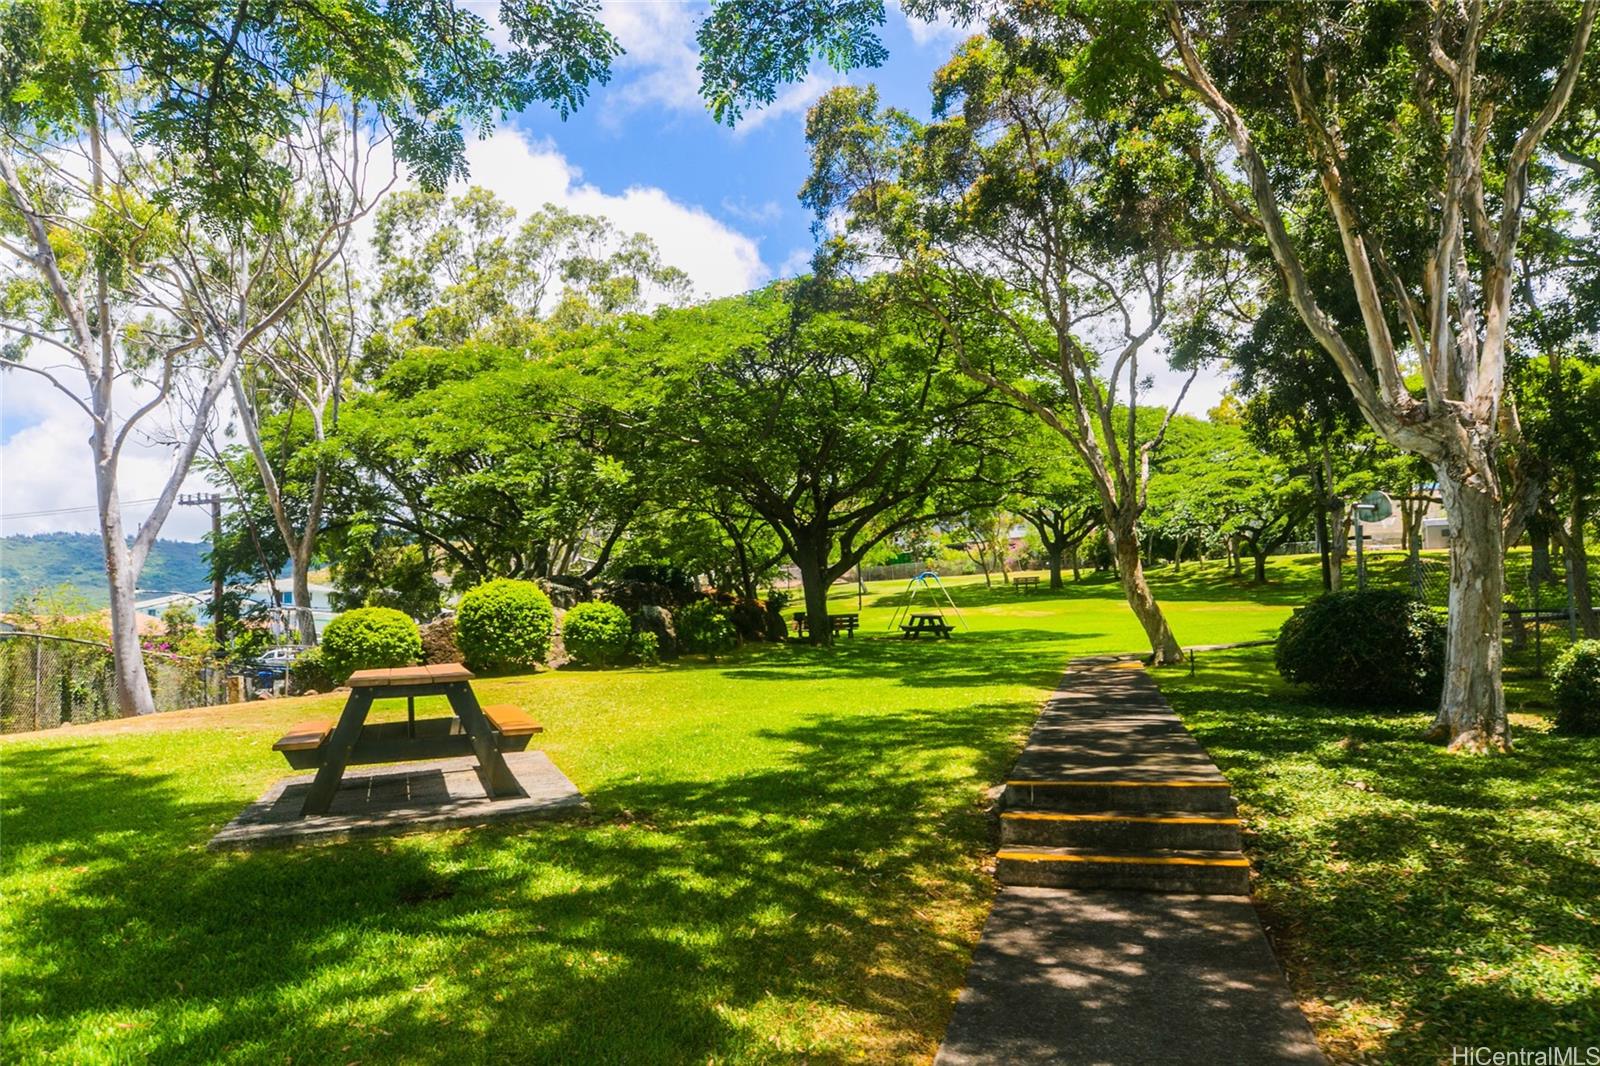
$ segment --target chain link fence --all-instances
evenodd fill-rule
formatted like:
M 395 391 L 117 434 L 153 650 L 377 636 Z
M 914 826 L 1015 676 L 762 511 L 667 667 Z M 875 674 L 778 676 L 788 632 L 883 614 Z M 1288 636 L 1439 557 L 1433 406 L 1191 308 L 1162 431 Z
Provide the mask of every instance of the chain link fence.
M 0 633 L 0 734 L 55 728 L 64 724 L 93 722 L 118 717 L 111 649 L 91 641 L 33 633 Z M 157 711 L 223 703 L 228 698 L 224 663 L 147 651 L 145 665 Z

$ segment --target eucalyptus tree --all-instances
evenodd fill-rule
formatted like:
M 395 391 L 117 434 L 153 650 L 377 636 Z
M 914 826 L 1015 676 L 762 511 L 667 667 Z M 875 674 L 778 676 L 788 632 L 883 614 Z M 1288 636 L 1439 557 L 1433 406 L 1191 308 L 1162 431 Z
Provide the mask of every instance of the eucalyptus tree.
M 412 346 L 450 347 L 473 339 L 503 345 L 525 344 L 544 320 L 563 328 L 643 310 L 651 303 L 681 303 L 690 293 L 686 273 L 663 262 L 654 243 L 644 233 L 622 234 L 610 221 L 548 204 L 519 222 L 514 208 L 486 189 L 473 187 L 454 195 L 412 189 L 393 196 L 377 211 L 373 245 L 376 284 L 370 300 L 376 327 L 367 340 L 367 372 L 373 375 Z
M 336 97 L 394 133 L 394 158 L 427 188 L 463 174 L 464 133 L 486 130 L 500 113 L 546 99 L 566 113 L 583 100 L 589 82 L 604 78 L 617 46 L 584 0 L 501 7 L 510 46 L 497 52 L 484 19 L 452 5 L 335 0 L 310 14 L 296 6 L 243 7 L 209 0 L 133 5 L 96 0 L 8 0 L 0 9 L 0 247 L 5 259 L 7 371 L 37 374 L 70 398 L 87 417 L 110 596 L 117 705 L 125 715 L 154 710 L 134 624 L 133 597 L 139 575 L 251 332 L 264 328 L 264 318 L 243 325 L 221 353 L 190 312 L 204 293 L 193 250 L 220 234 L 247 244 L 246 234 L 271 232 L 294 174 L 284 143 L 320 122 L 328 84 Z M 156 504 L 129 541 L 118 501 L 119 465 L 127 447 L 180 390 L 189 394 L 188 419 L 168 433 L 177 444 Z
M 881 279 L 869 284 L 780 283 L 755 293 L 657 314 L 618 334 L 614 364 L 633 374 L 632 418 L 658 439 L 675 445 L 672 461 L 708 490 L 733 495 L 769 525 L 801 575 L 807 615 L 825 617 L 829 586 L 863 561 L 874 546 L 906 529 L 946 521 L 1001 498 L 1008 481 L 1013 412 L 986 389 L 958 374 L 940 326 L 904 305 Z M 811 626 L 812 642 L 831 642 L 830 629 Z
M 969 40 L 934 79 L 934 122 L 924 125 L 905 113 L 880 108 L 875 89 L 839 88 L 824 96 L 807 118 L 814 170 L 801 195 L 823 224 L 842 214 L 845 232 L 833 242 L 841 258 L 884 262 L 899 272 L 909 296 L 939 327 L 962 370 L 1042 420 L 1076 452 L 1098 495 L 1100 523 L 1111 543 L 1125 598 L 1144 628 L 1155 663 L 1177 662 L 1182 651 L 1143 575 L 1138 522 L 1146 506 L 1151 462 L 1220 321 L 1211 280 L 1219 275 L 1196 252 L 1208 235 L 1207 192 L 1194 168 L 1173 167 L 1161 153 L 1144 151 L 1144 125 L 1163 122 L 1162 114 L 1137 110 L 1096 121 L 1059 87 L 1058 58 L 1024 38 Z M 1164 342 L 1184 366 L 1184 383 L 1152 427 L 1138 417 L 1149 386 L 1144 376 Z M 979 343 L 991 334 L 1005 338 L 1005 344 Z
M 1212 124 L 1190 142 L 1243 226 L 1266 244 L 1291 303 L 1354 397 L 1363 419 L 1384 439 L 1433 463 L 1450 524 L 1453 557 L 1446 679 L 1432 734 L 1456 749 L 1505 749 L 1510 744 L 1500 672 L 1504 534 L 1521 527 L 1525 498 L 1497 470 L 1497 452 L 1519 435 L 1515 408 L 1505 394 L 1508 336 L 1530 175 L 1540 165 L 1541 141 L 1562 115 L 1579 81 L 1600 3 L 1494 5 L 1468 0 L 1460 4 L 1402 5 L 1083 5 L 1085 93 L 1183 98 L 1204 108 Z M 1329 294 L 1306 274 L 1302 216 L 1330 220 L 1338 233 L 1345 266 L 1336 287 L 1355 293 L 1363 334 L 1353 341 L 1323 306 Z M 1408 364 L 1421 371 L 1420 389 L 1406 385 Z

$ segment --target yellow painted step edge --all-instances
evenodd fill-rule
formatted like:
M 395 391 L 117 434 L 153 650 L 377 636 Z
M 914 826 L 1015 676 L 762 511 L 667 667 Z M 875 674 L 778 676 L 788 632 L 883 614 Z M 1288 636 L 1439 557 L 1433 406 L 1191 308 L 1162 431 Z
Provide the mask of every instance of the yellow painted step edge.
M 1237 818 L 1226 818 L 1175 816 L 1160 817 L 1154 816 L 1131 816 L 1104 814 L 1088 814 L 1053 812 L 1018 811 L 1002 813 L 1001 819 L 1126 822 L 1165 824 L 1200 824 L 1241 825 L 1241 820 Z
M 1015 787 L 1027 787 L 1031 786 L 1048 787 L 1206 787 L 1227 788 L 1228 782 L 1220 780 L 1133 781 L 1121 780 L 1074 780 L 1070 781 L 1050 780 L 1007 780 L 1005 785 Z
M 1248 867 L 1248 860 L 1244 858 L 1231 859 L 1207 859 L 1179 856 L 1164 857 L 1100 855 L 1070 855 L 1009 851 L 998 851 L 996 858 L 1030 862 L 1061 862 L 1116 863 L 1156 865 L 1192 865 L 1203 866 Z

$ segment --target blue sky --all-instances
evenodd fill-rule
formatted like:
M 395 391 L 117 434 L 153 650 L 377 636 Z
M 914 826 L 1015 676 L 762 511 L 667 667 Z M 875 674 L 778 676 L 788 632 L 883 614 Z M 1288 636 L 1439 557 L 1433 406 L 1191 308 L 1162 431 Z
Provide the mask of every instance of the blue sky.
M 696 4 L 605 4 L 604 17 L 630 52 L 616 66 L 612 83 L 597 88 L 585 108 L 564 123 L 547 109 L 531 109 L 514 122 L 517 128 L 554 144 L 581 171 L 584 180 L 614 194 L 633 184 L 658 187 L 677 201 L 698 206 L 734 229 L 758 239 L 763 261 L 775 271 L 810 255 L 810 215 L 799 205 L 796 194 L 808 171 L 803 131 L 805 110 L 830 84 L 876 82 L 887 102 L 925 115 L 929 105 L 928 82 L 964 34 L 954 28 L 911 23 L 891 4 L 882 36 L 891 56 L 882 67 L 839 75 L 819 65 L 805 84 L 789 88 L 770 109 L 752 114 L 734 129 L 714 123 L 695 93 L 699 85 L 693 68 L 692 29 L 702 9 Z
M 603 0 L 601 15 L 626 49 L 609 84 L 596 87 L 584 108 L 564 122 L 546 107 L 532 108 L 468 147 L 469 183 L 484 185 L 525 215 L 548 203 L 609 218 L 623 232 L 642 231 L 654 239 L 666 261 L 687 271 L 699 296 L 726 296 L 807 270 L 813 244 L 810 215 L 796 198 L 809 169 L 803 131 L 805 111 L 832 84 L 874 82 L 885 102 L 926 117 L 931 76 L 968 32 L 957 27 L 909 22 L 891 0 L 882 36 L 890 55 L 883 67 L 840 74 L 819 66 L 800 84 L 786 88 L 771 106 L 746 116 L 735 129 L 715 124 L 701 102 L 693 35 L 704 5 L 646 0 Z M 84 413 L 36 376 L 11 373 L 0 376 L 0 533 L 95 529 L 93 481 Z M 171 453 L 156 443 L 134 439 L 120 463 L 121 493 L 130 527 L 142 518 L 167 477 Z M 173 539 L 198 539 L 208 528 L 200 508 L 177 508 L 162 531 Z M 1199 414 L 1214 404 L 1221 390 L 1221 376 L 1208 374 L 1195 384 L 1184 409 Z M 1178 376 L 1156 368 L 1153 402 L 1166 402 L 1177 394 Z M 457 0 L 492 18 L 499 0 Z M 195 492 L 209 487 L 193 473 L 184 487 Z M 129 391 L 117 401 L 124 411 L 141 399 Z

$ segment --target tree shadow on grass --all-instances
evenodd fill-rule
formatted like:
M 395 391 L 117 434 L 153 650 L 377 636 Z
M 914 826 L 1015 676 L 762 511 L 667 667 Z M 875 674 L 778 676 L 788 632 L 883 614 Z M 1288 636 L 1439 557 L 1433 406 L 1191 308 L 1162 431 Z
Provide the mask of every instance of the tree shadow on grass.
M 982 791 L 1013 759 L 1033 709 L 1022 701 L 937 711 L 826 715 L 762 737 L 782 742 L 787 755 L 767 770 L 708 781 L 658 779 L 605 782 L 590 795 L 598 813 L 583 823 L 504 827 L 237 855 L 206 853 L 203 839 L 232 805 L 188 800 L 180 770 L 103 765 L 77 783 L 70 748 L 7 752 L 8 829 L 26 819 L 34 846 L 54 846 L 65 832 L 81 835 L 59 862 L 94 857 L 56 891 L 34 882 L 8 903 L 18 959 L 8 986 L 8 1058 L 114 1057 L 183 1061 L 373 1061 L 664 1062 L 805 1057 L 817 1062 L 926 1056 L 937 1042 L 976 933 L 969 920 L 990 889 L 979 868 L 988 830 Z
M 1269 926 L 1302 995 L 1332 1004 L 1322 1026 L 1335 1054 L 1367 1061 L 1436 1063 L 1450 1046 L 1540 1046 L 1577 1042 L 1600 1029 L 1600 927 L 1591 905 L 1600 876 L 1600 848 L 1593 828 L 1600 820 L 1592 768 L 1600 758 L 1600 741 L 1523 731 L 1513 756 L 1488 758 L 1451 755 L 1418 739 L 1430 715 L 1335 706 L 1292 692 L 1272 674 L 1270 650 L 1204 656 L 1193 681 L 1182 672 L 1158 674 L 1166 694 L 1229 777 L 1255 833 L 1249 845 Z

